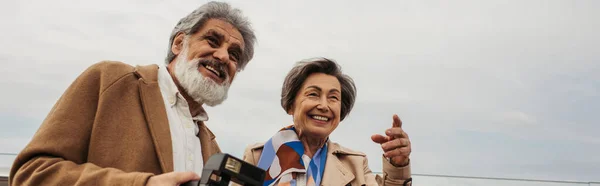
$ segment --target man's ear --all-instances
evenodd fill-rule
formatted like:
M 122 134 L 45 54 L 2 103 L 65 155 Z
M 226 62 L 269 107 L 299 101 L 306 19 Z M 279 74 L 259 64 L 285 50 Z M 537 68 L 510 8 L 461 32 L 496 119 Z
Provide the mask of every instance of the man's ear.
M 175 55 L 179 55 L 181 52 L 183 48 L 183 43 L 186 34 L 182 32 L 181 32 L 177 34 L 173 40 L 172 47 L 171 45 L 171 50 Z

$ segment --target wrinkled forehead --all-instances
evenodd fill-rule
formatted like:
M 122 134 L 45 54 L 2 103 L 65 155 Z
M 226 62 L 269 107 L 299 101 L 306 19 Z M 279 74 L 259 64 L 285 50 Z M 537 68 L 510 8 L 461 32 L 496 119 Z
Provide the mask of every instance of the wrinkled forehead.
M 323 73 L 313 73 L 308 76 L 305 80 L 302 86 L 302 89 L 317 89 L 320 91 L 327 91 L 325 92 L 335 91 L 340 92 L 341 90 L 341 85 L 339 81 L 335 76 Z
M 245 47 L 243 37 L 241 33 L 238 29 L 231 24 L 225 21 L 218 19 L 209 19 L 204 25 L 202 29 L 200 30 L 200 34 L 204 35 L 211 34 L 215 34 L 221 36 L 227 42 L 233 45 L 238 45 L 242 51 Z

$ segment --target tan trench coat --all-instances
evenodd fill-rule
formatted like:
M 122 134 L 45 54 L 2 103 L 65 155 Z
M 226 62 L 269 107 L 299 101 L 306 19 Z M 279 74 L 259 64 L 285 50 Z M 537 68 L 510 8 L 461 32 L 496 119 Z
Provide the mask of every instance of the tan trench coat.
M 369 186 L 386 185 L 390 186 L 403 185 L 404 181 L 411 177 L 410 164 L 404 167 L 395 167 L 392 165 L 382 156 L 383 162 L 383 176 L 375 175 L 368 166 L 367 156 L 364 153 L 356 151 L 343 147 L 336 143 L 329 141 L 328 144 L 328 151 L 323 178 L 321 185 L 324 186 L 346 186 L 344 185 L 359 186 L 365 185 Z M 243 156 L 243 160 L 255 165 L 257 165 L 261 155 L 264 143 L 259 143 L 247 147 Z M 407 185 L 411 185 L 409 182 Z

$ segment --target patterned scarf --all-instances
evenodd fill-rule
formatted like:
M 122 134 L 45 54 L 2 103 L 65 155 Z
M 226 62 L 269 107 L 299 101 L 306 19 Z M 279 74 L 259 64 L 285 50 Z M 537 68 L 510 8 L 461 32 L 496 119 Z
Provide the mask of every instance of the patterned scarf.
M 312 159 L 304 154 L 304 148 L 296 133 L 294 125 L 291 125 L 282 129 L 278 132 L 270 139 L 265 144 L 258 163 L 258 167 L 266 170 L 266 174 L 264 186 L 271 186 L 276 184 L 281 185 L 285 185 L 296 186 L 298 173 L 302 173 L 306 174 L 306 186 L 317 186 L 321 183 L 327 155 L 327 142 L 322 148 L 317 150 Z M 309 166 L 305 165 L 307 161 Z

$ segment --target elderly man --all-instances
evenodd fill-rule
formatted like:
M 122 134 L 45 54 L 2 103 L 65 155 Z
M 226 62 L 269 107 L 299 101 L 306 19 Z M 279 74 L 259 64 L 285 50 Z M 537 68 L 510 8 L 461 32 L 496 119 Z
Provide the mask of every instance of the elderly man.
M 119 62 L 103 62 L 95 64 L 82 73 L 64 93 L 54 106 L 31 141 L 17 157 L 11 171 L 9 184 L 14 185 L 176 185 L 193 180 L 198 180 L 203 165 L 211 155 L 220 151 L 214 136 L 203 122 L 209 119 L 202 106 L 205 104 L 211 106 L 217 105 L 226 99 L 229 87 L 237 72 L 241 71 L 253 56 L 253 46 L 255 42 L 255 36 L 247 20 L 238 9 L 233 9 L 227 3 L 209 2 L 180 20 L 172 32 L 165 66 L 150 65 L 133 67 Z

